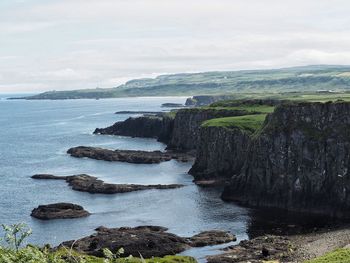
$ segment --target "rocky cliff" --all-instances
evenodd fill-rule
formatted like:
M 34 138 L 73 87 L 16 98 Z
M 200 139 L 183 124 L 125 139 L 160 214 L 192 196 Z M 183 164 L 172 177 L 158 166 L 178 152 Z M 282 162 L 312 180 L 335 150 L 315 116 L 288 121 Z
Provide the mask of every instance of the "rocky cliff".
M 238 128 L 214 127 L 201 127 L 199 131 L 199 137 L 196 158 L 195 162 L 189 173 L 194 176 L 195 181 L 200 184 L 209 183 L 218 183 L 229 179 L 234 174 L 239 174 L 246 159 L 247 147 L 250 140 L 250 134 Z
M 247 158 L 240 174 L 232 177 L 230 186 L 226 187 L 223 194 L 223 199 L 237 201 L 247 205 L 261 207 L 275 207 L 295 211 L 316 213 L 339 217 L 350 217 L 350 113 L 350 103 L 342 102 L 332 103 L 300 103 L 281 105 L 276 108 L 275 112 L 269 115 L 259 134 L 255 134 L 248 148 Z
M 198 144 L 199 134 L 199 129 L 202 123 L 207 120 L 216 118 L 234 116 L 240 116 L 249 114 L 249 112 L 242 110 L 227 109 L 205 108 L 195 108 L 191 109 L 182 109 L 178 111 L 175 118 L 172 136 L 168 146 L 169 149 L 180 150 L 195 150 Z
M 94 134 L 101 134 L 116 135 L 136 137 L 155 138 L 162 142 L 167 143 L 170 141 L 172 134 L 174 119 L 171 115 L 161 114 L 159 115 L 149 115 L 138 117 L 131 117 L 124 121 L 118 122 L 111 126 L 106 128 L 99 128 L 95 130 Z

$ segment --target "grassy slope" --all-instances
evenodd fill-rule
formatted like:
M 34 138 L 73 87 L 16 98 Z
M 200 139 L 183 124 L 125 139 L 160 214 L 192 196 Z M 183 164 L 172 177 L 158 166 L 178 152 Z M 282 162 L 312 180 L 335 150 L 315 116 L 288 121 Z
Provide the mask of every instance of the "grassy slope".
M 338 249 L 334 251 L 326 254 L 326 255 L 323 256 L 312 260 L 307 261 L 304 263 L 350 263 L 350 249 Z
M 211 95 L 216 94 L 237 94 L 237 98 L 246 96 L 240 94 L 250 93 L 247 95 L 252 97 L 281 96 L 276 93 L 287 92 L 293 92 L 325 90 L 350 90 L 350 66 L 345 67 L 341 66 L 310 66 L 308 67 L 302 67 L 272 70 L 239 71 L 219 72 L 210 72 L 186 74 L 162 75 L 153 79 L 142 79 L 129 81 L 125 84 L 113 89 L 103 89 L 51 92 L 44 93 L 33 97 L 39 99 L 91 98 L 123 97 L 130 96 L 189 96 L 203 94 Z

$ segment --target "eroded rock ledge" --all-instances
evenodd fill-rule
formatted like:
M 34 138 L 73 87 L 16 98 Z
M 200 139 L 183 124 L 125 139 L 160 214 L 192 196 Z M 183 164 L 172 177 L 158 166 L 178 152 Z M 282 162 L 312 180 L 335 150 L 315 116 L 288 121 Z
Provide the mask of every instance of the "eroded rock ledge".
M 79 146 L 80 147 L 75 147 L 68 150 L 67 153 L 74 157 L 79 158 L 83 158 L 85 157 L 98 160 L 111 161 L 116 161 L 132 163 L 139 164 L 150 164 L 159 163 L 172 160 L 173 159 L 184 162 L 190 161 L 194 158 L 187 153 L 184 153 L 168 151 L 169 152 L 153 151 L 123 150 L 112 150 L 95 147 L 91 147 Z
M 235 240 L 235 236 L 225 231 L 207 231 L 190 238 L 180 237 L 174 234 L 166 232 L 167 228 L 156 226 L 142 226 L 133 228 L 128 227 L 116 228 L 112 228 L 100 227 L 96 229 L 96 233 L 87 237 L 74 241 L 63 242 L 60 246 L 71 247 L 77 251 L 100 257 L 103 257 L 103 249 L 107 248 L 115 253 L 122 247 L 124 250 L 126 256 L 131 255 L 137 257 L 141 254 L 144 258 L 159 257 L 180 253 L 193 246 L 202 246 L 227 243 Z
M 179 188 L 184 186 L 179 184 L 161 185 L 147 185 L 125 184 L 113 184 L 107 183 L 95 177 L 85 174 L 69 176 L 58 176 L 47 174 L 39 174 L 32 176 L 33 179 L 60 180 L 64 180 L 71 186 L 73 190 L 91 193 L 92 194 L 111 194 L 124 193 L 136 191 L 155 189 L 174 189 Z
M 31 216 L 42 220 L 60 219 L 64 219 L 77 218 L 86 217 L 90 215 L 91 214 L 82 207 L 82 206 L 74 204 L 68 203 L 54 203 L 56 204 L 42 205 L 41 205 L 36 208 L 32 210 Z

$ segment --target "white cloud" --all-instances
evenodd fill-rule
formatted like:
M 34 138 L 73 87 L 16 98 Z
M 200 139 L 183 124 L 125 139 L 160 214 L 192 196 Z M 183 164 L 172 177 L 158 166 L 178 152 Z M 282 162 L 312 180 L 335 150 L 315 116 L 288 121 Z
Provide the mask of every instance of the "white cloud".
M 350 2 L 343 0 L 281 0 L 201 0 L 108 0 L 57 0 L 47 1 L 27 0 L 9 4 L 0 10 L 0 72 L 2 76 L 0 84 L 0 92 L 9 87 L 15 90 L 41 90 L 103 87 L 111 87 L 132 78 L 167 73 L 283 67 L 306 64 L 345 64 L 349 62 L 350 44 L 350 17 L 348 13 Z

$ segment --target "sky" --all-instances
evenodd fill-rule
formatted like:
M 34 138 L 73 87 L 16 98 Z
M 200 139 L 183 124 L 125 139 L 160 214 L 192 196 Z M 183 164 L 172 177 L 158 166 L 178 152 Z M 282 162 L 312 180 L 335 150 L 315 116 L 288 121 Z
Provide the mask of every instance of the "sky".
M 0 93 L 27 92 L 39 92 L 49 90 L 64 90 L 88 88 L 109 88 L 117 86 L 130 79 L 146 77 L 154 77 L 160 74 L 169 73 L 271 68 L 318 64 L 350 64 L 350 0 L 142 0 L 0 0 Z

